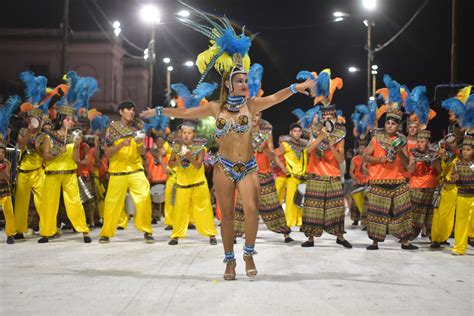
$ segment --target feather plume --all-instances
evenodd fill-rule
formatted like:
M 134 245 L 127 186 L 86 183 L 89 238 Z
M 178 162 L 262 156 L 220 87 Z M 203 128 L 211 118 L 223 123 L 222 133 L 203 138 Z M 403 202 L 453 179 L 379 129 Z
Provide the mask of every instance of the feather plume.
M 100 115 L 96 115 L 91 121 L 91 127 L 93 132 L 99 131 L 100 132 L 104 131 L 109 126 L 110 122 L 110 120 L 108 116 L 98 114 Z
M 67 94 L 66 101 L 67 99 L 67 104 L 74 104 L 77 98 L 77 92 L 75 88 L 77 84 L 79 78 L 78 74 L 74 71 L 69 71 L 66 75 L 66 79 L 68 84 L 69 90 L 68 88 Z
M 17 95 L 13 95 L 8 98 L 6 102 L 4 107 L 0 107 L 0 133 L 4 136 L 6 136 L 7 130 L 9 123 L 10 119 L 15 111 L 20 105 L 21 101 L 21 98 Z
M 96 79 L 92 77 L 78 77 L 77 82 L 74 88 L 76 99 L 74 106 L 77 109 L 82 108 L 89 109 L 89 101 L 92 96 L 98 91 L 98 84 Z
M 254 97 L 259 96 L 259 94 L 261 87 L 261 82 L 263 75 L 263 68 L 260 64 L 256 63 L 250 67 L 250 69 L 248 75 L 248 85 L 249 89 L 250 97 Z

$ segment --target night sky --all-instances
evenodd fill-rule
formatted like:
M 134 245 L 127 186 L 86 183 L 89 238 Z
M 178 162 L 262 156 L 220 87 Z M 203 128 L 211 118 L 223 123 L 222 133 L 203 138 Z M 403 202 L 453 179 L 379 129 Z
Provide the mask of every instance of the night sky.
M 262 64 L 264 68 L 263 88 L 267 95 L 295 82 L 296 73 L 300 70 L 320 71 L 325 68 L 331 68 L 333 77 L 341 77 L 344 81 L 344 88 L 335 94 L 334 101 L 344 113 L 348 122 L 355 105 L 366 102 L 366 66 L 367 54 L 365 49 L 367 30 L 363 23 L 367 13 L 362 7 L 361 0 L 289 1 L 277 1 L 259 0 L 237 1 L 209 0 L 203 1 L 189 0 L 188 3 L 205 11 L 220 15 L 225 14 L 236 25 L 246 25 L 247 30 L 258 34 L 251 47 L 250 54 L 252 61 Z M 412 88 L 416 85 L 426 85 L 429 98 L 440 114 L 429 126 L 437 137 L 447 125 L 446 113 L 438 108 L 440 102 L 450 91 L 442 91 L 436 100 L 433 92 L 436 85 L 450 83 L 451 5 L 450 0 L 431 0 L 409 27 L 389 46 L 375 55 L 374 63 L 380 66 L 376 85 L 381 88 L 383 74 L 388 73 L 396 80 Z M 208 44 L 205 37 L 175 22 L 174 16 L 182 6 L 175 1 L 151 1 L 159 6 L 162 12 L 162 23 L 156 28 L 157 64 L 154 91 L 154 103 L 159 104 L 164 101 L 165 75 L 165 65 L 161 61 L 163 57 L 172 57 L 173 63 L 172 83 L 181 82 L 192 88 L 200 77 L 197 68 L 189 69 L 180 65 L 187 60 L 194 60 L 198 53 L 206 49 Z M 0 3 L 2 18 L 0 22 L 0 28 L 58 28 L 62 18 L 62 0 L 12 0 Z M 408 21 L 425 0 L 380 0 L 374 14 L 375 24 L 372 43 L 375 47 L 386 42 Z M 140 0 L 96 0 L 96 4 L 104 11 L 110 21 L 120 20 L 124 35 L 139 46 L 146 48 L 149 36 L 149 27 L 142 22 L 138 15 L 140 4 L 151 2 Z M 472 41 L 474 26 L 471 16 L 474 8 L 474 0 L 458 0 L 458 83 L 474 83 L 474 69 Z M 306 110 L 311 106 L 312 100 L 302 95 L 298 95 L 263 113 L 263 117 L 273 123 L 276 135 L 285 133 L 290 123 L 297 119 L 290 113 L 293 108 L 300 107 Z M 99 30 L 84 4 L 85 1 L 106 30 L 113 31 L 111 27 L 94 5 L 93 0 L 70 0 L 70 23 L 72 31 L 87 30 Z M 351 15 L 342 22 L 333 22 L 332 12 L 341 11 Z M 124 43 L 124 47 L 133 55 L 143 56 L 141 52 Z M 348 73 L 348 66 L 357 66 L 362 71 L 355 73 Z M 220 82 L 219 77 L 214 74 L 206 80 Z M 350 122 L 346 127 L 353 129 Z

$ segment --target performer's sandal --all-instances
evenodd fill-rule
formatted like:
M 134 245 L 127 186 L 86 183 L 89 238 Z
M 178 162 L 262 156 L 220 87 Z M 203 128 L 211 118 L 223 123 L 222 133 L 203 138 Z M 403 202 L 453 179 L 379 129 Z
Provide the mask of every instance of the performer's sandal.
M 235 280 L 236 278 L 236 274 L 235 270 L 236 266 L 236 259 L 229 261 L 225 261 L 224 259 L 224 263 L 226 263 L 226 268 L 225 272 L 223 276 L 223 279 L 227 281 Z M 228 273 L 229 269 L 231 271 Z
M 253 261 L 253 254 L 251 253 L 247 253 L 249 254 L 244 253 L 243 258 L 246 265 L 246 273 L 247 277 L 254 278 L 256 277 L 258 272 L 255 268 L 250 268 L 249 270 L 248 265 L 252 263 L 255 267 L 255 263 Z

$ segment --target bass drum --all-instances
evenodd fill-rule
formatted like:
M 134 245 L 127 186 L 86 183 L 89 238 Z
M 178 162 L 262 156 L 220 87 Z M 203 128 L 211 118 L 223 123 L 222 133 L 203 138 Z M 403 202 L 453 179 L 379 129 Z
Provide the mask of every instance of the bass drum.
M 295 195 L 294 201 L 296 205 L 302 208 L 304 204 L 304 197 L 306 189 L 306 184 L 304 183 L 302 183 L 298 185 L 297 191 Z
M 165 199 L 165 185 L 163 184 L 156 184 L 152 186 L 150 191 L 151 195 L 152 202 L 160 204 L 160 203 L 164 203 Z

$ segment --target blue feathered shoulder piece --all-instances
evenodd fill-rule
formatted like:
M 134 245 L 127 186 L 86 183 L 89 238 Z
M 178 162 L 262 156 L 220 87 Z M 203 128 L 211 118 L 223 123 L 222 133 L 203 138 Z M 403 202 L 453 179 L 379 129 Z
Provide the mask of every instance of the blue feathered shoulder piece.
M 98 132 L 102 132 L 106 129 L 107 129 L 110 124 L 110 119 L 108 116 L 104 115 L 96 115 L 91 121 L 91 127 L 93 132 L 100 131 Z
M 261 83 L 263 75 L 263 68 L 260 64 L 256 63 L 250 67 L 250 69 L 248 75 L 248 84 L 250 95 L 250 97 L 257 97 L 259 94 L 261 87 Z
M 152 130 L 153 128 L 160 131 L 165 131 L 169 124 L 169 117 L 161 115 L 162 116 L 155 116 L 148 118 L 146 123 L 144 125 L 145 130 L 148 134 L 148 131 Z
M 200 103 L 203 98 L 208 97 L 217 89 L 218 85 L 217 83 L 212 83 L 202 82 L 194 89 L 192 93 L 190 91 L 187 86 L 181 83 L 173 84 L 171 85 L 171 89 L 175 91 L 178 96 L 184 101 L 186 108 L 190 108 L 197 107 Z
M 73 107 L 77 110 L 81 108 L 89 109 L 89 100 L 94 94 L 98 92 L 98 84 L 96 79 L 92 77 L 79 77 L 79 75 L 76 79 L 76 83 L 74 87 L 74 92 L 76 99 Z M 69 96 L 69 91 L 68 94 Z
M 292 111 L 292 114 L 298 117 L 298 121 L 299 121 L 303 128 L 309 128 L 311 125 L 316 115 L 320 118 L 320 115 L 321 111 L 320 106 L 315 106 L 305 112 L 301 109 L 297 108 Z
M 7 130 L 9 123 L 10 119 L 15 111 L 19 106 L 21 102 L 21 98 L 17 95 L 13 95 L 15 96 L 10 96 L 3 107 L 0 107 L 0 133 L 4 136 L 6 136 Z
M 25 71 L 20 74 L 20 78 L 25 86 L 25 94 L 28 102 L 32 104 L 37 104 L 41 102 L 44 98 L 46 94 L 47 82 L 47 78 L 43 76 L 35 76 L 33 72 L 29 71 Z

